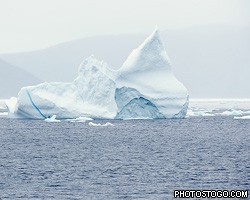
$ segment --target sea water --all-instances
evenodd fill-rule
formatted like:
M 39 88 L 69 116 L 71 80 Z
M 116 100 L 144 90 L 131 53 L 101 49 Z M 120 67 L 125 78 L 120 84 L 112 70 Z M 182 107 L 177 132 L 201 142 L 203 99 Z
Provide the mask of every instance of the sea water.
M 86 123 L 74 123 L 66 121 L 59 123 L 47 123 L 41 120 L 24 120 L 0 118 L 0 199 L 173 199 L 173 190 L 184 189 L 222 189 L 233 190 L 240 189 L 250 189 L 250 120 L 236 120 L 230 117 L 190 117 L 185 119 L 165 120 L 108 120 L 115 126 L 90 126 Z M 94 121 L 91 122 L 104 124 L 108 121 Z

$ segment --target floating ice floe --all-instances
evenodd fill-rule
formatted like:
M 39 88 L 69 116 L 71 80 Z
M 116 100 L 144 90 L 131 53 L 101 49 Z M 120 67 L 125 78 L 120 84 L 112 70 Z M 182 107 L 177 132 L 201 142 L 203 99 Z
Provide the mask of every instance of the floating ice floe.
M 190 108 L 189 110 L 188 108 L 187 116 L 241 116 L 250 114 L 250 110 L 236 110 L 232 109 L 226 110 L 211 110 L 211 111 L 203 109 L 194 108 Z
M 221 113 L 221 115 L 226 116 L 238 116 L 244 114 L 244 111 L 240 110 L 235 110 L 231 109 L 233 110 L 228 110 Z
M 187 114 L 187 116 L 204 116 L 208 114 L 210 114 L 216 116 L 240 116 L 249 115 L 250 113 L 250 99 L 190 99 L 189 104 L 189 108 Z
M 44 120 L 46 122 L 62 122 L 60 120 L 56 119 L 56 115 L 51 116 L 53 117 L 49 117 Z
M 155 118 L 144 117 L 146 118 L 140 117 L 136 118 L 123 118 L 123 120 L 152 120 Z
M 104 124 L 97 123 L 91 122 L 89 122 L 88 125 L 91 126 L 114 126 L 112 123 L 108 122 Z
M 208 111 L 212 111 L 214 110 L 219 111 L 234 110 L 242 110 L 242 111 L 246 110 L 250 110 L 250 99 L 190 99 L 189 104 L 189 109 L 193 110 L 194 109 L 203 109 Z
M 87 117 L 79 117 L 77 118 L 68 120 L 66 121 L 75 122 L 84 122 L 89 121 L 94 119 Z
M 8 114 L 8 112 L 0 112 L 0 116 L 7 116 Z
M 250 119 L 250 115 L 248 116 L 243 116 L 239 117 L 235 116 L 234 119 Z
M 188 116 L 196 117 L 205 116 L 216 116 L 214 114 L 210 113 L 208 112 L 210 111 L 198 110 L 188 110 L 187 115 Z

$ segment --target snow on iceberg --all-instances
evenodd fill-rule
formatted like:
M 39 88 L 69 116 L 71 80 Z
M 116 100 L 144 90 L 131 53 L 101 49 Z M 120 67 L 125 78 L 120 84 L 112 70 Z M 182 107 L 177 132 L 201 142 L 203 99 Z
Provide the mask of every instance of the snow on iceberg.
M 116 100 L 118 107 L 118 111 L 122 112 L 122 114 L 118 113 L 118 117 L 128 115 L 132 115 L 135 117 L 162 118 L 184 118 L 187 112 L 188 104 L 188 94 L 187 90 L 182 83 L 177 80 L 172 71 L 170 62 L 162 42 L 161 42 L 158 30 L 157 29 L 136 49 L 134 49 L 118 72 L 116 80 L 117 87 L 116 94 Z M 123 102 L 126 98 L 126 107 L 119 102 Z M 122 96 L 118 94 L 122 92 Z
M 66 118 L 72 119 L 82 116 L 87 116 L 96 119 L 138 119 L 171 118 L 184 118 L 187 112 L 188 104 L 188 93 L 186 88 L 175 77 L 171 69 L 171 65 L 169 59 L 159 36 L 158 30 L 155 30 L 140 46 L 131 53 L 126 61 L 118 71 L 113 71 L 103 62 L 97 60 L 92 56 L 84 60 L 79 67 L 79 75 L 72 83 L 43 83 L 36 86 L 31 86 L 22 88 L 18 95 L 17 103 L 14 110 L 15 116 L 20 116 L 26 118 L 32 118 L 45 119 L 55 114 L 59 119 Z

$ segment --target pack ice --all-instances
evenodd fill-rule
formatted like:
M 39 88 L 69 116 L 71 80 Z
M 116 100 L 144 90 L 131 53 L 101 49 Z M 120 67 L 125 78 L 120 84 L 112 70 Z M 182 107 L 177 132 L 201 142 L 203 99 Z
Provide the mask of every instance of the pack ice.
M 96 119 L 132 119 L 165 118 L 184 118 L 187 112 L 188 104 L 188 94 L 187 90 L 182 83 L 177 80 L 172 71 L 170 62 L 164 47 L 160 39 L 158 30 L 156 30 L 136 49 L 134 49 L 122 66 L 118 71 L 111 70 L 104 61 L 99 61 L 92 56 L 86 59 L 80 64 L 78 77 L 72 83 L 44 83 L 34 86 L 25 87 L 20 90 L 15 108 L 11 116 L 26 118 L 48 118 L 55 115 L 59 118 L 67 118 L 90 117 Z

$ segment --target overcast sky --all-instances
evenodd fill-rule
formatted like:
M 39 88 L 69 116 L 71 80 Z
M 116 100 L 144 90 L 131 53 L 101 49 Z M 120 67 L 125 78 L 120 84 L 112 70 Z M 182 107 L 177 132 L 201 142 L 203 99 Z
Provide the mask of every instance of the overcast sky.
M 98 0 L 0 0 L 0 53 L 24 51 L 38 49 L 50 46 L 58 43 L 88 36 L 111 34 L 142 33 L 150 33 L 156 24 L 162 30 L 167 29 L 180 28 L 203 24 L 220 23 L 239 26 L 248 26 L 250 21 L 250 0 L 146 0 L 104 0 L 106 1 Z

